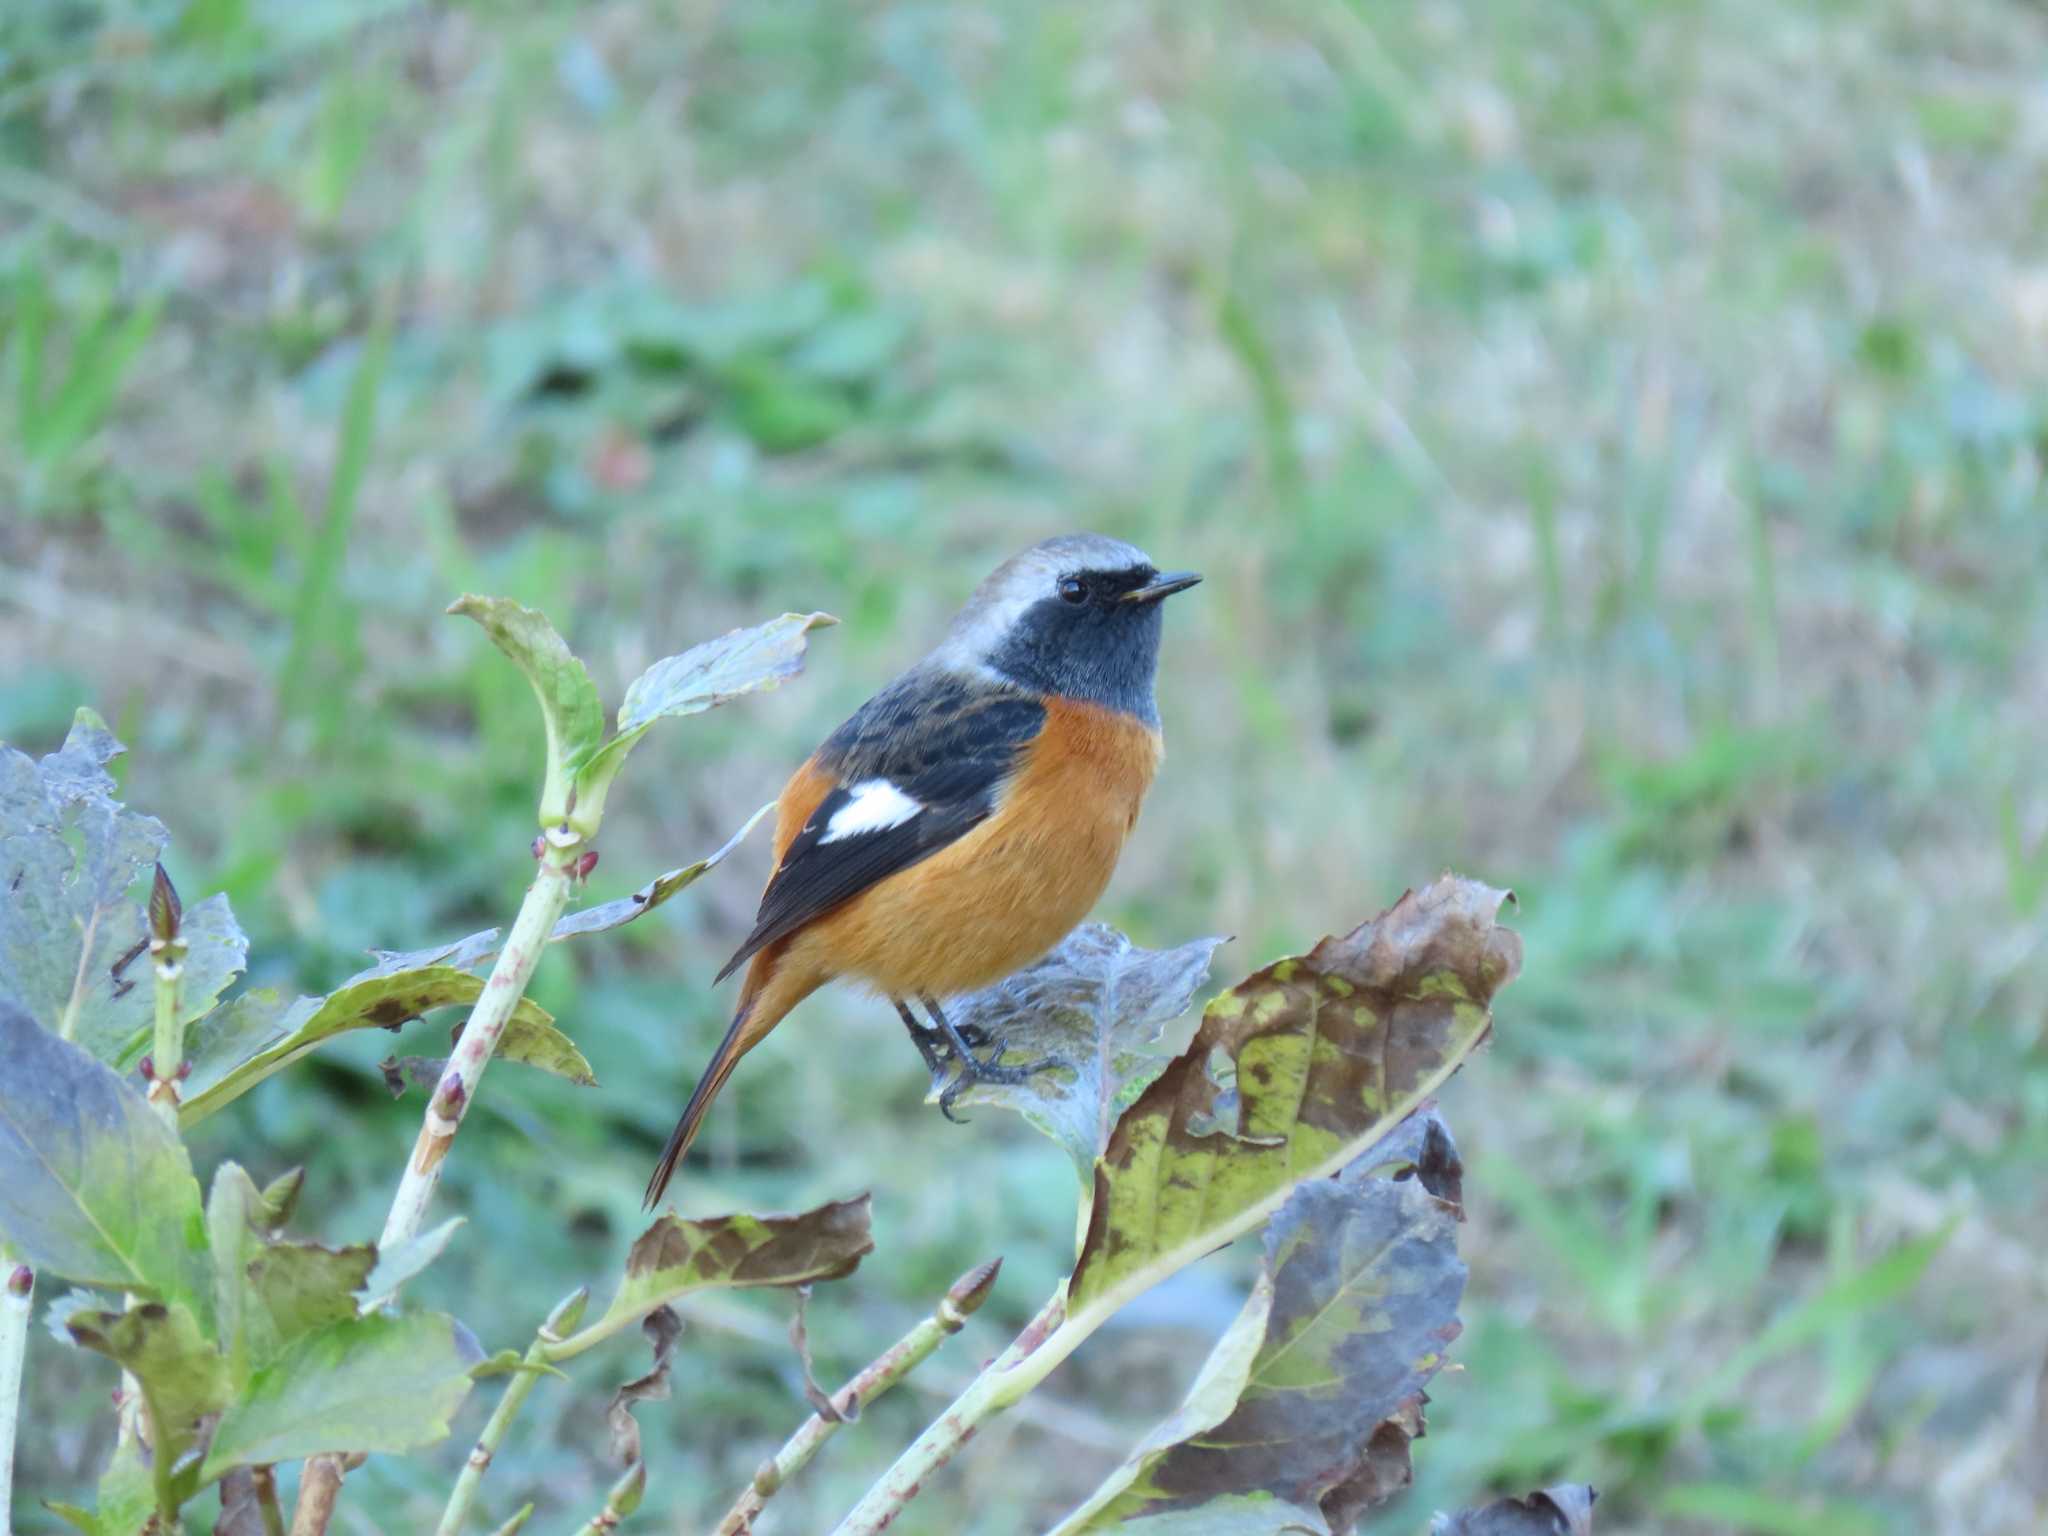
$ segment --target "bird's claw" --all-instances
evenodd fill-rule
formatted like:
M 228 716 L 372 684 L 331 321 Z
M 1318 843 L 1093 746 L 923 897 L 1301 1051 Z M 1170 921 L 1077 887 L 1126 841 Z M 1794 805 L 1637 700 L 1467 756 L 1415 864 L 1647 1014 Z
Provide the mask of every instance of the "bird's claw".
M 952 1107 L 960 1095 L 970 1087 L 983 1082 L 1006 1086 L 1022 1085 L 1040 1072 L 1060 1064 L 1056 1057 L 1045 1057 L 1028 1064 L 1012 1066 L 1001 1064 L 999 1048 L 996 1056 L 985 1061 L 968 1054 L 961 1059 L 958 1070 L 940 1094 L 939 1107 L 947 1119 L 956 1124 L 969 1123 L 954 1113 Z

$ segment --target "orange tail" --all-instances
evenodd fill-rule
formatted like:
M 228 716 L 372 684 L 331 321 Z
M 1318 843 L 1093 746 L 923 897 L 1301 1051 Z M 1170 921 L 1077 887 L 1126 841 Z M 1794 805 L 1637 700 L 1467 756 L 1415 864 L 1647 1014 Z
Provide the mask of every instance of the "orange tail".
M 645 1198 L 646 1208 L 652 1208 L 662 1197 L 678 1165 L 699 1132 L 714 1099 L 740 1061 L 820 980 L 800 980 L 790 976 L 777 964 L 779 948 L 757 954 L 750 969 L 735 1015 L 715 1054 L 700 1077 L 682 1115 L 667 1142 L 648 1185 Z

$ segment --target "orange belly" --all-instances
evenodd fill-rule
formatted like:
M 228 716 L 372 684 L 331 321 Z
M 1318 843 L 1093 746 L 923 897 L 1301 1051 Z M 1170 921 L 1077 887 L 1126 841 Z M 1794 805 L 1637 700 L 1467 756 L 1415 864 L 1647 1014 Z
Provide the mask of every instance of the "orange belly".
M 1126 716 L 1066 701 L 1049 700 L 1047 725 L 993 817 L 921 863 L 887 878 L 792 936 L 777 967 L 815 986 L 838 976 L 863 981 L 889 996 L 950 995 L 987 985 L 1043 955 L 1085 917 L 1106 887 L 1162 755 L 1159 734 Z

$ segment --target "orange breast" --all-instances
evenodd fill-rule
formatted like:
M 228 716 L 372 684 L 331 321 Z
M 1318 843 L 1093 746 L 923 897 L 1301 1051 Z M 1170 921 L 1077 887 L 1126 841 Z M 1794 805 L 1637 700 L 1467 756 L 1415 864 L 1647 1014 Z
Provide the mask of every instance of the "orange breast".
M 889 877 L 792 937 L 784 960 L 794 972 L 861 979 L 890 995 L 951 994 L 986 985 L 1044 954 L 1088 914 L 1107 884 L 1163 754 L 1159 733 L 1124 715 L 1071 701 L 1048 700 L 1046 724 L 993 817 L 922 863 Z

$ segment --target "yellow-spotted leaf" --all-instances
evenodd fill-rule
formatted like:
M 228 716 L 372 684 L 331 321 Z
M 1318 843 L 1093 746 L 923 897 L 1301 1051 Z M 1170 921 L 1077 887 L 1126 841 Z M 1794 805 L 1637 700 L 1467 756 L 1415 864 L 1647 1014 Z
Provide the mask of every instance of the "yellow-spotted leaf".
M 1190 1262 L 1250 1230 L 1277 1210 L 1297 1183 L 1335 1173 L 1387 1134 L 1455 1071 L 1491 1028 L 1490 1001 L 1520 967 L 1520 938 L 1494 921 L 1507 892 L 1447 874 L 1344 937 L 1326 939 L 1307 955 L 1280 960 L 1210 1002 L 1191 1043 L 1122 1116 L 1094 1170 L 1092 1199 L 1068 1296 L 1069 1318 L 1104 1316 Z
M 741 1214 L 692 1220 L 664 1213 L 637 1239 L 630 1250 L 620 1288 L 605 1312 L 595 1321 L 548 1350 L 550 1360 L 564 1360 L 634 1324 L 683 1295 L 699 1289 L 792 1286 L 840 1278 L 850 1273 L 873 1247 L 867 1194 L 790 1216 Z

